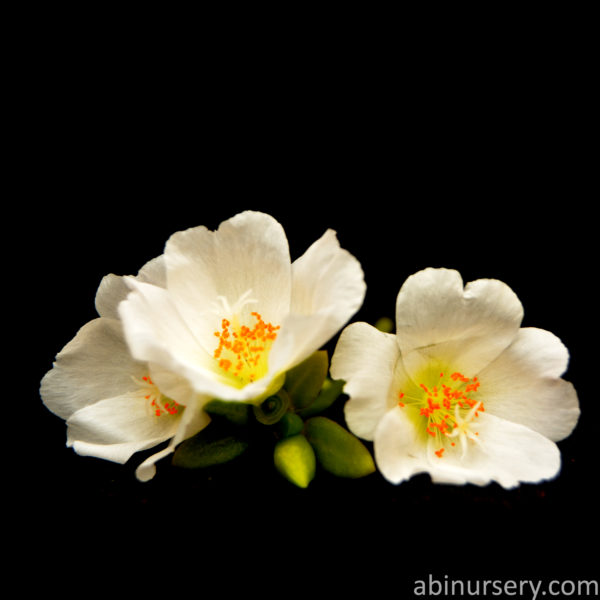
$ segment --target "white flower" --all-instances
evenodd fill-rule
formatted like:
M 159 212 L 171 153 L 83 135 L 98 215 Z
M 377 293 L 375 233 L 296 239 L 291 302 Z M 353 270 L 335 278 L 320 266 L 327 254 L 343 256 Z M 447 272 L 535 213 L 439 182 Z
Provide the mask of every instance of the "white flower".
M 162 287 L 131 278 L 127 282 L 132 291 L 119 307 L 127 342 L 135 358 L 151 365 L 157 382 L 165 394 L 171 396 L 171 382 L 165 374 L 174 373 L 184 378 L 196 393 L 223 400 L 259 403 L 280 387 L 288 370 L 322 347 L 360 308 L 366 292 L 361 266 L 351 254 L 340 248 L 335 232 L 328 230 L 298 259 L 291 263 L 287 239 L 282 227 L 272 216 L 247 210 L 224 222 L 213 232 L 204 227 L 196 227 L 173 234 L 165 246 L 166 286 Z
M 53 367 L 42 379 L 40 393 L 43 401 L 50 410 L 65 420 L 67 425 L 67 445 L 81 455 L 97 457 L 124 464 L 135 452 L 148 449 L 170 439 L 170 444 L 144 461 L 136 470 L 137 477 L 144 481 L 153 477 L 157 460 L 173 451 L 176 444 L 203 428 L 209 421 L 208 415 L 201 410 L 202 398 L 192 393 L 184 380 L 173 375 L 172 396 L 168 398 L 154 383 L 152 371 L 148 364 L 133 359 L 126 344 L 116 308 L 129 291 L 122 277 L 109 275 L 103 278 L 96 296 L 96 307 L 100 317 L 85 324 L 57 356 Z M 160 257 L 151 261 L 140 270 L 135 280 L 164 286 L 164 260 Z
M 351 324 L 342 333 L 332 359 L 331 376 L 346 381 L 345 391 L 350 397 L 344 409 L 349 428 L 358 436 L 373 442 L 376 462 L 384 478 L 399 484 L 417 473 L 428 472 L 435 482 L 458 484 L 471 483 L 483 485 L 495 480 L 508 489 L 522 482 L 536 482 L 555 477 L 560 469 L 560 453 L 555 443 L 571 434 L 579 416 L 579 402 L 573 385 L 561 378 L 568 365 L 568 351 L 556 336 L 545 330 L 520 327 L 523 311 L 520 301 L 510 288 L 500 281 L 483 279 L 469 283 L 464 289 L 460 274 L 453 270 L 430 268 L 410 276 L 399 291 L 396 308 L 396 335 L 384 333 L 364 323 Z

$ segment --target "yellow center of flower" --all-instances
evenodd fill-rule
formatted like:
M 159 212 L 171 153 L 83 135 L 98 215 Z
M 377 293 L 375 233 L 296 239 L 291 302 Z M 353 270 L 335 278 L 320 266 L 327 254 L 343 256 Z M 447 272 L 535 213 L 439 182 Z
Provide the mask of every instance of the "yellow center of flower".
M 134 378 L 134 380 L 140 387 L 139 394 L 142 395 L 148 404 L 148 409 L 154 416 L 159 417 L 165 415 L 175 415 L 180 412 L 181 406 L 175 401 L 162 394 L 156 385 L 148 375 L 139 380 Z
M 239 323 L 237 316 L 227 319 L 222 319 L 221 330 L 213 332 L 219 341 L 214 353 L 214 358 L 218 361 L 218 365 L 221 370 L 236 379 L 237 383 L 243 385 L 257 380 L 264 376 L 268 369 L 268 354 L 280 328 L 264 321 L 258 312 L 251 312 L 254 322 L 247 326 Z
M 448 375 L 444 372 L 438 372 L 437 381 L 432 381 L 431 372 L 426 378 L 426 382 L 416 385 L 412 383 L 408 385 L 406 391 L 400 390 L 398 394 L 398 406 L 408 409 L 419 429 L 432 438 L 439 447 L 434 453 L 438 458 L 442 458 L 447 446 L 456 447 L 455 439 L 459 440 L 465 455 L 467 440 L 477 441 L 477 432 L 472 431 L 471 427 L 473 422 L 484 409 L 483 403 L 475 398 L 480 386 L 480 382 L 477 377 L 469 378 L 456 371 Z

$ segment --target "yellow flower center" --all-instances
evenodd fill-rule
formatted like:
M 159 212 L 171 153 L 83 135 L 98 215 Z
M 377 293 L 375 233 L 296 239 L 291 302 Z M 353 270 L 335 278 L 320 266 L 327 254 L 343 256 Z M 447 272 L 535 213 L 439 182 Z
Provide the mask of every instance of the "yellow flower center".
M 268 354 L 280 328 L 264 321 L 258 312 L 252 312 L 251 315 L 256 321 L 249 326 L 239 324 L 237 316 L 227 319 L 222 319 L 221 331 L 215 331 L 214 335 L 220 340 L 214 352 L 214 357 L 218 362 L 219 368 L 225 373 L 235 378 L 237 384 L 241 386 L 259 379 L 265 375 L 268 369 Z
M 452 372 L 449 376 L 440 371 L 436 382 L 432 382 L 431 372 L 426 379 L 426 383 L 408 384 L 406 391 L 398 391 L 398 405 L 409 410 L 417 425 L 426 435 L 431 436 L 440 447 L 435 452 L 438 458 L 442 458 L 448 443 L 452 447 L 456 446 L 454 439 L 458 437 L 465 455 L 467 440 L 477 441 L 477 432 L 471 431 L 471 424 L 484 409 L 483 403 L 474 398 L 479 390 L 480 382 L 477 377 L 469 378 L 458 372 Z

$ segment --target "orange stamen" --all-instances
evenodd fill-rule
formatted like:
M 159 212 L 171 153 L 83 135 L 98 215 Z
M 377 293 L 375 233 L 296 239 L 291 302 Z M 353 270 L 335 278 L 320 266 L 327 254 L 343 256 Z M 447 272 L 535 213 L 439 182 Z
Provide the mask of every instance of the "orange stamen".
M 460 372 L 456 371 L 447 376 L 441 371 L 439 375 L 441 381 L 430 387 L 422 382 L 417 385 L 422 390 L 422 394 L 414 394 L 406 398 L 404 392 L 399 391 L 397 395 L 399 406 L 404 408 L 407 404 L 419 410 L 419 415 L 425 419 L 425 432 L 440 441 L 442 436 L 456 437 L 457 433 L 456 429 L 462 422 L 459 417 L 461 413 L 465 419 L 469 410 L 477 407 L 476 413 L 468 416 L 469 421 L 479 416 L 485 409 L 482 403 L 472 398 L 479 391 L 481 384 L 477 377 L 469 378 Z M 445 448 L 441 448 L 435 454 L 441 458 Z M 456 444 L 452 442 L 448 447 L 454 448 Z
M 245 381 L 253 381 L 262 375 L 258 370 L 264 361 L 272 343 L 276 338 L 280 326 L 275 326 L 270 323 L 265 323 L 259 313 L 254 311 L 251 315 L 256 321 L 252 327 L 234 325 L 227 319 L 222 319 L 222 332 L 215 331 L 214 335 L 220 340 L 213 353 L 214 359 L 219 359 L 218 366 L 223 370 Z

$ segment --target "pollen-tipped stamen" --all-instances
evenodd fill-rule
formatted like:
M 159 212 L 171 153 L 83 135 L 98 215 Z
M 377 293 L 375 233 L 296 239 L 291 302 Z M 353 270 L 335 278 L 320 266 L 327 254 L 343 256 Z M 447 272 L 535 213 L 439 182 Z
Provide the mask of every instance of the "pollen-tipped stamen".
M 177 415 L 180 411 L 180 405 L 175 401 L 169 398 L 163 394 L 152 380 L 148 374 L 140 379 L 132 376 L 132 378 L 139 387 L 137 394 L 139 396 L 143 396 L 147 403 L 148 409 L 150 413 L 157 417 L 165 415 Z
M 479 416 L 479 412 L 484 411 L 483 402 L 474 400 L 471 396 L 477 392 L 481 384 L 477 377 L 469 378 L 456 371 L 446 378 L 443 371 L 438 374 L 440 379 L 432 385 L 429 377 L 428 385 L 422 382 L 418 386 L 420 394 L 415 391 L 410 394 L 400 391 L 398 395 L 398 406 L 402 408 L 409 406 L 416 408 L 424 426 L 425 433 L 432 438 L 431 442 L 440 447 L 435 453 L 438 458 L 442 458 L 447 440 L 459 437 L 463 456 L 467 453 L 467 440 L 479 441 L 475 434 L 469 429 L 471 422 Z M 450 448 L 456 447 L 455 441 L 450 441 Z
M 266 323 L 258 312 L 254 311 L 250 313 L 256 322 L 250 327 L 246 325 L 240 325 L 237 315 L 229 319 L 223 318 L 221 324 L 221 331 L 215 331 L 214 335 L 220 340 L 213 354 L 218 363 L 219 368 L 225 372 L 236 377 L 240 382 L 247 383 L 257 380 L 264 375 L 267 369 L 266 363 L 269 350 L 276 337 L 280 326 L 275 326 L 270 323 Z

